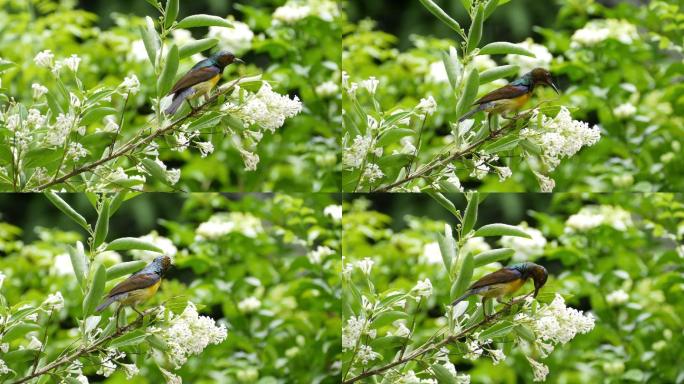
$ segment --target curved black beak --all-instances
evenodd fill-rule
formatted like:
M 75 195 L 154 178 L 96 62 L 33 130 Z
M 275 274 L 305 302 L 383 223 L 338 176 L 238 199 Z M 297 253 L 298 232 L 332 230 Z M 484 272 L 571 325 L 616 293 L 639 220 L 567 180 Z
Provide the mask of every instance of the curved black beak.
M 233 59 L 233 62 L 237 63 L 244 64 L 245 62 L 239 58 L 238 59 L 237 57 Z
M 551 87 L 552 87 L 555 92 L 560 95 L 560 92 L 557 86 L 553 80 L 549 78 L 547 84 Z

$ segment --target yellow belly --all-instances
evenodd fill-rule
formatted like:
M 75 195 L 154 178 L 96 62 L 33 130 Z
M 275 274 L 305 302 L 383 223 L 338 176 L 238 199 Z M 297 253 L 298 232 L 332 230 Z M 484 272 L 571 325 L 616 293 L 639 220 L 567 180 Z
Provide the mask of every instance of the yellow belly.
M 139 303 L 147 300 L 153 296 L 157 291 L 161 283 L 161 278 L 158 282 L 153 285 L 146 288 L 136 290 L 129 292 L 127 296 L 119 302 L 123 305 L 135 305 Z
M 513 99 L 503 99 L 494 101 L 490 103 L 492 105 L 484 109 L 488 112 L 493 112 L 499 114 L 516 111 L 526 104 L 532 96 L 528 93 Z
M 220 76 L 218 75 L 211 79 L 201 83 L 199 83 L 193 86 L 195 93 L 189 98 L 196 98 L 202 95 L 206 94 L 212 90 L 214 86 L 219 82 Z
M 498 284 L 493 286 L 487 291 L 482 293 L 481 295 L 488 298 L 500 298 L 508 294 L 514 293 L 524 285 L 525 281 L 521 279 L 519 279 L 508 283 Z

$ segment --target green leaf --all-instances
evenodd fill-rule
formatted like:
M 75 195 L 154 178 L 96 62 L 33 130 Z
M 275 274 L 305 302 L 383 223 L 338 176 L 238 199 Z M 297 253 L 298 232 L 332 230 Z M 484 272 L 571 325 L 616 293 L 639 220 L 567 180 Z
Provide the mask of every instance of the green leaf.
M 461 4 L 462 4 L 466 11 L 466 12 L 470 12 L 470 9 L 472 5 L 472 0 L 461 0 Z
M 530 328 L 525 325 L 521 324 L 519 324 L 514 327 L 514 330 L 518 336 L 519 336 L 523 339 L 531 343 L 533 343 L 536 341 L 536 337 L 534 333 Z
M 519 71 L 519 65 L 504 65 L 500 66 L 486 70 L 479 74 L 479 81 L 480 85 L 485 84 L 498 79 L 512 76 L 516 75 Z
M 377 146 L 381 147 L 389 144 L 398 142 L 403 137 L 412 135 L 415 133 L 414 130 L 407 128 L 394 128 L 386 131 L 380 136 L 377 142 Z
M 116 109 L 109 107 L 96 107 L 88 110 L 84 115 L 80 122 L 80 124 L 84 125 L 88 125 L 96 121 L 100 121 L 104 116 L 115 114 L 118 113 Z
M 485 20 L 490 17 L 493 12 L 495 11 L 499 4 L 499 0 L 489 0 L 485 7 L 484 14 L 484 18 Z
M 88 231 L 90 231 L 90 226 L 87 222 L 85 218 L 82 216 L 60 197 L 59 195 L 52 191 L 45 193 L 45 197 L 62 212 L 75 222 Z
M 463 258 L 461 268 L 456 280 L 452 286 L 450 294 L 452 300 L 454 300 L 462 295 L 467 289 L 470 284 L 472 277 L 474 266 L 474 260 L 472 253 L 468 252 Z
M 491 154 L 504 151 L 515 149 L 518 145 L 521 139 L 522 138 L 514 136 L 506 136 L 499 139 L 484 146 L 483 151 L 488 154 Z
M 481 333 L 477 338 L 481 340 L 492 339 L 498 337 L 503 337 L 509 334 L 517 325 L 513 323 L 505 321 L 496 324 L 492 326 L 481 332 Z
M 371 341 L 370 344 L 373 350 L 380 350 L 397 348 L 403 345 L 406 341 L 406 337 L 392 336 L 386 336 L 384 337 L 379 337 Z
M 487 251 L 482 252 L 478 254 L 474 257 L 474 263 L 475 267 L 483 266 L 488 264 L 494 262 L 509 258 L 513 256 L 515 252 L 512 248 L 502 248 L 500 249 L 495 249 Z
M 435 3 L 431 0 L 420 0 L 423 6 L 436 17 L 452 29 L 458 32 L 463 30 L 460 25 Z
M 458 217 L 459 214 L 457 209 L 453 203 L 445 197 L 442 193 L 430 190 L 425 193 L 442 206 L 442 207 L 446 208 L 449 212 Z
M 167 185 L 171 186 L 166 173 L 164 169 L 155 161 L 148 158 L 140 160 L 146 170 L 150 172 L 151 176 L 157 179 L 163 183 Z
M 0 72 L 2 72 L 16 65 L 16 64 L 11 61 L 5 59 L 1 59 L 0 57 Z
M 16 350 L 10 351 L 2 356 L 2 358 L 6 364 L 6 365 L 11 366 L 17 363 L 25 362 L 33 360 L 35 356 L 39 351 L 31 349 L 20 349 Z
M 109 228 L 109 221 L 110 217 L 109 213 L 110 199 L 105 197 L 103 200 L 102 204 L 95 227 L 95 231 L 93 243 L 94 248 L 96 248 L 105 241 Z
M 473 66 L 464 81 L 465 83 L 465 87 L 462 95 L 457 104 L 456 109 L 456 114 L 459 118 L 467 112 L 471 108 L 476 97 L 478 92 L 479 86 L 479 74 L 476 67 Z
M 42 327 L 35 323 L 19 322 L 20 323 L 16 323 L 7 329 L 2 339 L 3 342 L 10 342 L 20 337 L 25 337 L 27 333 L 38 330 Z
M 155 28 L 153 19 L 147 15 L 145 18 L 146 23 L 146 27 L 140 27 L 141 36 L 146 50 L 151 63 L 155 67 L 156 58 L 161 45 L 160 38 Z
M 458 53 L 455 47 L 451 46 L 450 45 L 449 52 L 442 52 L 442 59 L 452 90 L 456 91 L 458 89 L 460 77 L 461 68 L 461 64 L 458 58 Z
M 229 28 L 233 28 L 233 25 L 225 19 L 217 16 L 202 14 L 198 14 L 189 16 L 183 19 L 177 24 L 177 28 L 189 28 L 198 27 L 217 26 Z
M 438 363 L 434 363 L 431 368 L 439 384 L 456 384 L 457 382 L 455 377 L 451 373 L 445 366 Z
M 178 295 L 180 296 L 175 296 L 167 300 L 164 304 L 165 308 L 172 312 L 176 314 L 180 314 L 184 311 L 187 306 L 188 301 L 188 297 L 183 295 Z
M 462 234 L 464 235 L 468 233 L 473 229 L 474 225 L 477 220 L 479 200 L 479 196 L 478 193 L 471 193 L 468 198 L 468 202 L 463 219 L 462 228 Z
M 479 54 L 483 55 L 504 54 L 514 54 L 527 56 L 531 57 L 535 57 L 535 54 L 528 50 L 517 44 L 512 43 L 508 42 L 494 42 L 489 44 L 488 44 L 480 49 Z
M 68 246 L 68 251 L 73 270 L 77 280 L 80 286 L 84 288 L 87 279 L 86 272 L 88 269 L 88 261 L 84 251 L 84 247 L 82 243 L 78 241 L 76 247 Z
M 167 0 L 166 4 L 165 13 L 165 24 L 164 24 L 166 28 L 170 28 L 173 24 L 177 17 L 179 12 L 179 0 Z
M 480 5 L 475 16 L 472 21 L 468 36 L 467 49 L 468 53 L 472 52 L 478 45 L 481 39 L 482 35 L 483 26 L 484 18 L 484 9 L 483 5 Z
M 107 269 L 107 281 L 112 280 L 122 276 L 128 275 L 138 271 L 145 267 L 147 263 L 141 260 L 134 260 L 136 261 L 125 262 L 117 264 Z
M 84 318 L 91 314 L 97 306 L 103 296 L 105 284 L 107 280 L 107 274 L 104 265 L 99 264 L 96 271 L 89 290 L 84 299 L 83 306 L 83 314 Z
M 119 251 L 134 250 L 144 250 L 156 252 L 163 253 L 163 250 L 154 244 L 137 238 L 125 237 L 114 240 L 107 245 L 106 249 L 109 250 Z
M 178 67 L 179 61 L 179 55 L 177 46 L 173 44 L 170 49 L 167 55 L 166 60 L 161 75 L 158 80 L 157 85 L 158 95 L 162 96 L 167 94 L 171 90 Z
M 154 334 L 150 334 L 152 335 L 148 335 L 147 340 L 153 348 L 164 352 L 169 350 L 168 344 L 162 339 L 158 336 Z
M 372 320 L 371 327 L 378 328 L 392 323 L 397 320 L 402 319 L 408 319 L 409 315 L 403 311 L 387 311 L 381 313 L 376 317 Z
M 214 38 L 205 38 L 207 39 L 202 39 L 191 42 L 182 46 L 179 51 L 179 56 L 181 59 L 192 55 L 196 53 L 202 52 L 212 48 L 218 43 L 218 39 Z
M 447 236 L 438 233 L 437 237 L 440 251 L 443 262 L 446 268 L 447 273 L 451 281 L 451 274 L 449 273 L 451 270 L 452 264 L 457 261 L 457 251 L 456 253 L 457 246 L 456 242 L 452 235 Z
M 531 238 L 531 236 L 526 232 L 518 227 L 505 224 L 489 224 L 481 227 L 475 231 L 474 236 L 478 237 L 499 236 L 514 236 L 518 237 Z
M 148 335 L 143 330 L 139 329 L 123 335 L 117 338 L 113 339 L 109 345 L 109 348 L 117 349 L 122 347 L 138 345 L 146 339 Z

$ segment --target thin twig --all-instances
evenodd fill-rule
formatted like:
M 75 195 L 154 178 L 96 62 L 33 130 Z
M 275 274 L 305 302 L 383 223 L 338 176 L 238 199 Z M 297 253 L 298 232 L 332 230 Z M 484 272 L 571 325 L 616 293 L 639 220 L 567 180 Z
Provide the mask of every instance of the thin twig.
M 128 100 L 130 96 L 130 91 L 127 93 L 122 106 L 121 114 L 118 127 L 109 149 L 110 156 L 113 153 L 115 144 L 122 129 L 122 128 L 124 121 L 124 116 L 125 110 Z
M 405 357 L 396 360 L 384 366 L 366 371 L 348 380 L 342 382 L 342 384 L 350 384 L 372 376 L 380 374 L 390 369 L 415 359 L 432 351 L 437 350 L 446 345 L 456 341 L 464 337 L 480 327 L 499 319 L 510 312 L 511 306 L 525 301 L 529 294 L 516 299 L 512 300 L 500 311 L 488 317 L 484 317 L 481 321 L 469 327 L 457 334 L 448 337 L 436 343 L 417 349 Z
M 40 359 L 40 356 L 43 352 L 45 348 L 46 342 L 47 344 L 48 330 L 49 324 L 54 312 L 54 308 L 52 308 L 48 317 L 48 319 L 45 325 L 45 330 L 43 340 L 40 348 L 38 352 L 34 358 L 34 361 L 32 366 L 31 373 L 35 373 L 36 370 Z

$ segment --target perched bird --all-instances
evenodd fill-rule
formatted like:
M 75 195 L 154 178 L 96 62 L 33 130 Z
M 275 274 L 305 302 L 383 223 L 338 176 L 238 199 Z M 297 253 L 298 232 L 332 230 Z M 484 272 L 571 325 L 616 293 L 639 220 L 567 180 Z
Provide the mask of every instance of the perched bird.
M 485 95 L 475 102 L 476 107 L 461 117 L 459 122 L 469 118 L 476 113 L 480 111 L 488 112 L 490 119 L 492 114 L 502 114 L 514 111 L 520 109 L 531 97 L 534 90 L 537 85 L 547 85 L 552 87 L 556 93 L 560 93 L 549 71 L 542 68 L 536 68 L 512 82 Z
M 117 327 L 120 310 L 125 306 L 131 306 L 138 314 L 143 315 L 135 306 L 137 304 L 147 300 L 153 296 L 157 291 L 161 283 L 162 278 L 171 265 L 171 259 L 167 256 L 159 256 L 141 270 L 133 274 L 126 279 L 114 286 L 107 295 L 105 300 L 96 308 L 96 312 L 100 312 L 117 300 L 120 304 L 116 311 Z
M 220 51 L 207 59 L 201 61 L 196 64 L 180 79 L 175 84 L 169 94 L 173 94 L 172 103 L 164 112 L 169 115 L 173 115 L 184 101 L 191 98 L 195 98 L 208 93 L 218 82 L 222 74 L 225 67 L 233 63 L 245 63 L 240 59 L 235 57 L 233 53 L 226 51 Z
M 466 292 L 452 303 L 452 306 L 475 294 L 482 296 L 483 313 L 486 298 L 495 298 L 499 299 L 507 294 L 513 293 L 522 287 L 531 276 L 535 284 L 534 297 L 536 297 L 541 287 L 546 283 L 548 276 L 548 272 L 544 267 L 534 263 L 528 262 L 508 266 L 486 275 L 481 278 L 471 285 Z

